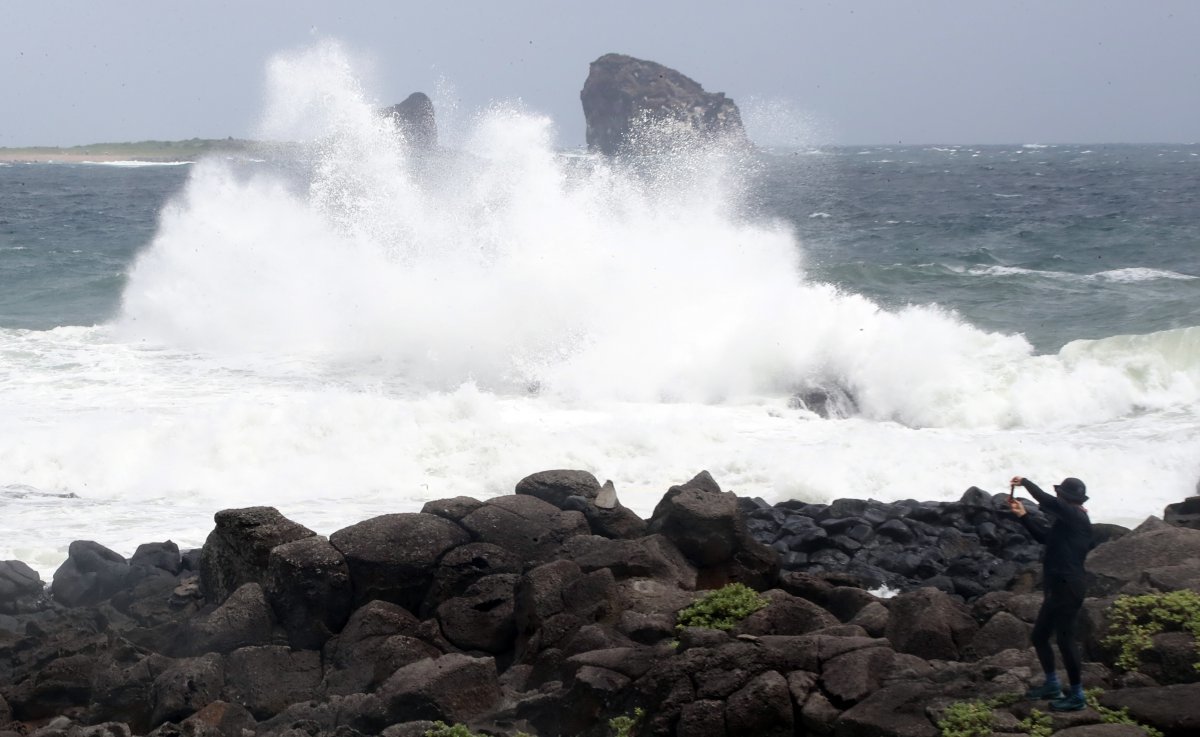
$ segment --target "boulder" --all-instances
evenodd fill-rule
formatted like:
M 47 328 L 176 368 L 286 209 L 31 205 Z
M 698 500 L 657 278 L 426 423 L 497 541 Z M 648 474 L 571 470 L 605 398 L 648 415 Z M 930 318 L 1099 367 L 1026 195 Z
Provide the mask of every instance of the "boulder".
M 566 557 L 574 561 L 586 572 L 607 568 L 617 579 L 636 578 L 647 578 L 668 582 L 685 589 L 693 589 L 696 583 L 696 570 L 664 536 L 652 535 L 633 540 L 616 540 L 594 535 L 580 535 L 567 540 L 562 551 Z
M 361 605 L 376 598 L 396 603 L 411 611 L 418 611 L 430 585 L 438 562 L 447 551 L 469 542 L 470 536 L 458 524 L 434 515 L 421 513 L 398 513 L 379 516 L 347 527 L 332 534 L 329 541 L 344 557 L 353 582 L 355 605 Z
M 550 470 L 532 474 L 519 481 L 515 488 L 515 494 L 533 496 L 563 510 L 565 505 L 570 497 L 579 497 L 593 502 L 602 488 L 595 476 L 586 471 L 576 470 Z
M 130 566 L 124 557 L 98 543 L 91 541 L 73 541 L 69 547 L 68 558 L 54 573 L 50 589 L 54 600 L 65 606 L 72 607 L 94 605 L 111 597 L 127 585 L 130 575 Z
M 560 510 L 551 504 L 529 495 L 510 495 L 491 499 L 463 518 L 461 524 L 476 541 L 494 544 L 515 554 L 529 566 L 552 559 L 565 540 L 576 535 L 591 533 L 581 513 Z
M 313 536 L 277 546 L 269 553 L 266 594 L 276 618 L 287 633 L 290 646 L 299 649 L 319 649 L 335 633 L 341 630 L 351 613 L 354 594 L 349 569 L 343 556 L 325 537 Z
M 773 589 L 762 594 L 769 601 L 768 606 L 750 615 L 737 624 L 732 631 L 734 635 L 800 635 L 839 624 L 838 620 L 826 610 L 807 600 L 778 589 Z
M 1180 502 L 1168 505 L 1165 509 L 1163 518 L 1166 523 L 1175 526 L 1200 530 L 1200 496 L 1191 496 Z M 1200 489 L 1200 483 L 1197 488 Z
M 581 100 L 586 123 L 586 141 L 590 149 L 609 155 L 635 150 L 640 125 L 665 121 L 673 122 L 680 130 L 704 140 L 728 140 L 740 143 L 747 142 L 737 105 L 722 93 L 708 93 L 695 81 L 674 70 L 657 63 L 618 54 L 606 54 L 593 61 L 581 93 Z
M 1166 737 L 1182 737 L 1200 734 L 1200 683 L 1173 685 L 1115 690 L 1102 693 L 1099 698 L 1101 705 L 1114 709 L 1128 709 L 1128 713 L 1134 720 L 1161 730 Z
M 341 633 L 327 642 L 323 652 L 326 671 L 324 689 L 329 694 L 347 694 L 372 691 L 397 669 L 421 660 L 441 656 L 441 651 L 426 641 L 421 622 L 409 612 L 396 604 L 377 600 L 368 603 L 354 612 Z
M 886 636 L 896 651 L 928 659 L 958 660 L 960 650 L 970 643 L 979 627 L 965 605 L 940 590 L 928 587 L 901 594 L 891 600 Z
M 425 659 L 398 669 L 379 687 L 378 694 L 393 722 L 424 719 L 439 720 L 449 723 L 466 723 L 494 708 L 501 696 L 494 661 L 490 658 L 475 658 L 460 654 L 448 654 L 436 659 Z
M 322 677 L 320 652 L 309 650 L 292 650 L 285 646 L 244 647 L 228 655 L 224 696 L 226 700 L 243 705 L 258 719 L 264 719 L 278 713 L 291 704 L 312 699 L 316 695 Z
M 454 645 L 465 650 L 476 650 L 494 654 L 500 654 L 510 649 L 515 638 L 516 628 L 514 617 L 514 592 L 519 576 L 513 572 L 479 578 L 460 596 L 449 599 L 437 607 L 437 615 L 444 636 Z
M 256 583 L 248 583 L 239 587 L 216 609 L 193 622 L 190 629 L 191 643 L 187 649 L 196 654 L 212 653 L 229 653 L 242 647 L 271 644 L 274 622 L 271 609 L 261 586 Z
M 794 732 L 794 718 L 791 695 L 786 678 L 774 670 L 759 674 L 726 699 L 725 722 L 729 734 L 769 737 L 790 737 Z
M 37 610 L 44 595 L 44 584 L 39 574 L 21 560 L 0 561 L 0 614 L 15 614 Z
M 726 704 L 722 700 L 700 699 L 686 704 L 681 708 L 679 722 L 675 734 L 691 737 L 724 737 L 728 734 L 725 719 Z
M 446 553 L 439 561 L 433 575 L 433 582 L 420 611 L 423 616 L 427 616 L 436 610 L 440 604 L 450 598 L 464 594 L 471 585 L 482 578 L 501 574 L 520 573 L 523 569 L 522 560 L 515 554 L 491 543 L 469 543 L 455 548 Z
M 169 540 L 164 542 L 140 544 L 129 561 L 131 566 L 140 566 L 161 569 L 173 575 L 177 575 L 183 571 L 183 561 L 177 544 Z
M 826 661 L 822 667 L 820 682 L 824 692 L 837 704 L 849 706 L 860 701 L 878 689 L 892 668 L 895 652 L 889 647 L 867 647 L 839 655 Z
M 245 583 L 256 583 L 265 587 L 270 551 L 278 545 L 315 535 L 311 530 L 288 519 L 272 507 L 251 507 L 218 511 L 214 517 L 216 525 L 206 540 L 200 559 L 200 575 L 203 591 L 210 602 L 218 604 L 225 600 L 232 592 Z
M 221 657 L 216 654 L 209 654 L 201 657 L 182 659 L 174 662 L 155 678 L 151 687 L 151 701 L 153 705 L 151 722 L 156 725 L 166 721 L 179 721 L 219 698 L 224 685 L 225 673 Z
M 649 533 L 661 533 L 691 562 L 707 574 L 708 586 L 714 588 L 732 581 L 738 581 L 757 589 L 765 588 L 778 577 L 779 561 L 776 553 L 751 537 L 736 497 L 732 492 L 723 492 L 706 471 L 682 485 L 671 487 L 655 508 L 648 527 Z
M 441 517 L 456 523 L 484 503 L 471 497 L 459 496 L 453 498 L 436 500 L 428 502 L 422 507 L 421 512 Z
M 414 92 L 399 103 L 383 110 L 384 115 L 392 120 L 405 143 L 414 150 L 427 151 L 437 147 L 438 137 L 434 107 L 431 99 L 424 92 Z
M 204 734 L 214 737 L 243 737 L 243 730 L 255 731 L 256 721 L 251 713 L 242 705 L 221 701 L 215 701 L 208 704 L 184 720 L 181 726 L 184 733 L 199 737 Z
M 1031 626 L 1006 611 L 999 611 L 992 616 L 975 634 L 963 652 L 964 656 L 973 659 L 983 658 L 1014 648 L 1023 649 L 1028 647 Z
M 1099 546 L 1089 554 L 1086 565 L 1089 576 L 1088 593 L 1093 596 L 1105 596 L 1117 592 L 1125 585 L 1138 579 L 1142 571 L 1176 564 L 1187 558 L 1200 558 L 1200 530 L 1165 525 L 1157 526 L 1144 525 L 1129 534 Z
M 931 696 L 930 687 L 924 684 L 909 682 L 889 686 L 875 692 L 839 716 L 834 724 L 834 737 L 937 737 L 939 731 L 925 713 Z

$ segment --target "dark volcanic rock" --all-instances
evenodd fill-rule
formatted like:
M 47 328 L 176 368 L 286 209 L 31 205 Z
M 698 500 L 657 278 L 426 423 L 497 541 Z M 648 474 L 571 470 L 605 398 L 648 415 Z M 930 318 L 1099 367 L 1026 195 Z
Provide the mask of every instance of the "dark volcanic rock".
M 315 535 L 311 530 L 288 519 L 272 507 L 252 507 L 226 510 L 215 513 L 215 529 L 210 533 L 202 550 L 200 565 L 201 585 L 210 603 L 220 603 L 244 583 L 257 583 L 266 587 L 269 555 L 272 549 L 279 545 Z
M 352 578 L 356 603 L 361 604 L 376 599 L 394 602 L 411 611 L 418 611 L 431 583 L 436 564 L 447 551 L 469 542 L 470 537 L 458 524 L 437 516 L 420 513 L 402 513 L 379 516 L 337 531 L 330 536 L 330 542 L 344 557 Z
M 743 144 L 746 139 L 737 105 L 722 93 L 708 93 L 695 81 L 674 70 L 657 63 L 618 54 L 606 54 L 591 63 L 588 76 L 580 95 L 587 127 L 586 138 L 589 148 L 610 155 L 630 150 L 643 122 L 671 121 L 687 132 L 705 139 L 727 139 Z
M 75 541 L 70 544 L 68 558 L 54 574 L 50 592 L 56 601 L 66 606 L 80 606 L 96 604 L 109 598 L 125 586 L 130 574 L 130 566 L 123 556 L 93 541 Z
M 948 595 L 933 588 L 923 588 L 899 595 L 892 600 L 889 607 L 889 619 L 886 636 L 898 652 L 913 654 L 926 659 L 958 659 L 960 650 L 969 644 L 979 627 L 965 606 Z
M 1103 596 L 1115 593 L 1124 585 L 1139 578 L 1142 572 L 1149 569 L 1172 565 L 1188 558 L 1200 558 L 1200 531 L 1158 523 L 1162 526 L 1143 526 L 1120 538 L 1099 546 L 1089 554 L 1086 565 L 1089 576 L 1088 593 L 1093 596 Z
M 14 560 L 0 562 L 0 614 L 13 614 L 36 610 L 44 593 L 44 585 L 39 574 L 23 562 Z
M 437 147 L 438 137 L 434 107 L 430 98 L 423 92 L 414 92 L 401 102 L 383 110 L 384 115 L 392 119 L 407 145 L 416 150 L 429 150 Z
M 351 613 L 354 592 L 348 566 L 343 556 L 325 538 L 314 536 L 277 546 L 270 552 L 266 593 L 276 617 L 283 626 L 293 647 L 303 649 L 319 649 L 332 634 L 341 630 Z
M 494 661 L 490 658 L 475 658 L 459 654 L 449 654 L 436 659 L 426 659 L 398 669 L 380 688 L 378 693 L 394 721 L 409 721 L 417 719 L 441 720 L 448 723 L 467 722 L 492 709 L 501 697 Z
M 1168 505 L 1164 511 L 1164 521 L 1171 525 L 1200 530 L 1200 496 L 1192 496 L 1181 502 Z M 1197 488 L 1200 489 L 1200 483 Z
M 577 512 L 565 512 L 538 498 L 526 495 L 513 495 L 491 499 L 462 519 L 461 524 L 477 541 L 494 544 L 515 554 L 529 566 L 552 559 L 565 540 L 576 535 L 591 533 L 583 516 Z
M 730 580 L 742 582 L 754 588 L 763 589 L 776 578 L 779 564 L 776 553 L 751 537 L 734 493 L 723 492 L 707 472 L 702 472 L 689 482 L 670 488 L 653 512 L 648 529 L 651 533 L 661 533 L 699 568 L 722 574 Z M 709 581 L 714 586 L 730 582 L 725 580 Z

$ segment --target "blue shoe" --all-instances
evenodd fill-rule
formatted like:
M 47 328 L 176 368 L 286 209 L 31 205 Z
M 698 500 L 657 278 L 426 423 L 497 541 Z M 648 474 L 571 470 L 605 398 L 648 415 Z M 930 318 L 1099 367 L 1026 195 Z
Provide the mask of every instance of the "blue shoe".
M 1068 693 L 1050 703 L 1050 710 L 1059 712 L 1070 711 L 1078 711 L 1086 708 L 1086 701 L 1084 697 L 1072 693 Z
M 1025 694 L 1025 699 L 1032 700 L 1058 699 L 1064 695 L 1061 685 L 1053 684 L 1045 684 L 1029 689 Z

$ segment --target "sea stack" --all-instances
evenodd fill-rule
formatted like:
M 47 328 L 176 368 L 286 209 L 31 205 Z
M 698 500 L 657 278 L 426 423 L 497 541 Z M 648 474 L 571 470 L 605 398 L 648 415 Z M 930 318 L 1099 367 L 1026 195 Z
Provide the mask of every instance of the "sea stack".
M 414 92 L 401 102 L 382 111 L 384 115 L 392 117 L 407 144 L 414 150 L 433 150 L 438 144 L 438 135 L 433 104 L 430 98 L 423 92 Z
M 586 138 L 589 149 L 612 156 L 628 150 L 631 133 L 638 121 L 674 121 L 707 140 L 722 139 L 745 144 L 746 139 L 739 111 L 734 101 L 721 92 L 707 93 L 699 83 L 675 70 L 654 62 L 611 53 L 593 61 L 580 96 L 586 123 Z

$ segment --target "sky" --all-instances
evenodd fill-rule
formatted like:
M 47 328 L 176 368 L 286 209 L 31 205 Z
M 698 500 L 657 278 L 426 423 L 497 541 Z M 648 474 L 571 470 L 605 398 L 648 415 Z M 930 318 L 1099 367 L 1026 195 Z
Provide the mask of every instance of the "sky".
M 763 145 L 1200 142 L 1200 2 L 1193 0 L 871 0 L 838 2 L 666 0 L 451 2 L 253 0 L 192 2 L 40 0 L 5 4 L 0 42 L 0 146 L 73 145 L 109 141 L 253 136 L 262 113 L 266 63 L 274 55 L 337 39 L 362 65 L 364 85 L 380 104 L 394 104 L 418 89 L 461 116 L 496 101 L 514 102 L 554 119 L 557 144 L 570 148 L 584 143 L 584 124 L 579 95 L 591 61 L 610 51 L 657 61 L 733 98 L 742 110 L 751 138 Z

